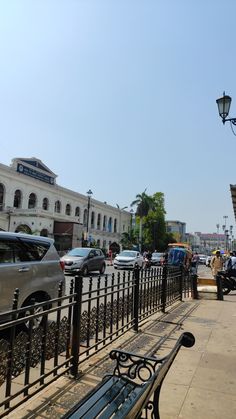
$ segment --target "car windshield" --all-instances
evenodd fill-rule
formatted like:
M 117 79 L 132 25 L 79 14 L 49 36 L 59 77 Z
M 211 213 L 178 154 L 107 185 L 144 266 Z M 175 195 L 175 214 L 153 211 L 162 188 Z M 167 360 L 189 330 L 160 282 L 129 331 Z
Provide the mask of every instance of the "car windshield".
M 135 257 L 136 257 L 137 253 L 133 251 L 123 251 L 118 255 L 120 256 Z
M 70 256 L 83 257 L 88 255 L 90 251 L 90 249 L 84 248 L 75 248 L 73 249 L 67 253 L 67 256 Z
M 152 256 L 152 257 L 156 258 L 154 257 L 161 257 L 162 255 L 162 253 L 153 253 Z

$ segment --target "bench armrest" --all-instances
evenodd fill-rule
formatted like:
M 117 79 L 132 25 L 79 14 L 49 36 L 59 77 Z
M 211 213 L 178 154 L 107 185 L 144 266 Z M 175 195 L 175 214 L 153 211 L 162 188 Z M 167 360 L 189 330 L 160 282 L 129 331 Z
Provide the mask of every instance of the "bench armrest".
M 112 350 L 110 353 L 110 358 L 116 361 L 116 365 L 114 369 L 113 374 L 119 376 L 124 376 L 132 380 L 140 382 L 145 382 L 150 379 L 157 370 L 166 364 L 166 374 L 168 370 L 179 350 L 181 346 L 187 347 L 191 347 L 195 344 L 195 339 L 193 335 L 189 332 L 184 332 L 179 338 L 176 343 L 174 347 L 168 355 L 162 358 L 141 356 L 121 350 Z

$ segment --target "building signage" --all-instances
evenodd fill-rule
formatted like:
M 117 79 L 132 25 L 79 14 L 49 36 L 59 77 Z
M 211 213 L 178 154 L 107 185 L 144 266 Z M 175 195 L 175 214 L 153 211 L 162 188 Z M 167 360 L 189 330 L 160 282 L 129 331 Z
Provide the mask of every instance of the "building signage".
M 49 176 L 48 175 L 37 171 L 38 170 L 32 169 L 22 164 L 18 163 L 17 168 L 17 172 L 18 172 L 23 174 L 34 178 L 52 185 L 54 185 L 54 178 Z

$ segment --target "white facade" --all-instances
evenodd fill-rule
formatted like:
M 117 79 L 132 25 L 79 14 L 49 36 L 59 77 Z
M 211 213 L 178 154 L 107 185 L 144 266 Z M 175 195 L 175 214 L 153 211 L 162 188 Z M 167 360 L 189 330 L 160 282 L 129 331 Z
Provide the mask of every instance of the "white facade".
M 17 158 L 12 160 L 12 166 L 7 166 L 0 163 L 0 229 L 7 231 L 17 231 L 22 230 L 22 226 L 31 233 L 41 235 L 46 235 L 50 237 L 71 235 L 72 243 L 72 247 L 82 244 L 82 237 L 90 242 L 96 242 L 98 246 L 108 249 L 110 244 L 114 242 L 119 244 L 122 232 L 128 232 L 130 227 L 131 216 L 129 212 L 120 209 L 101 202 L 91 198 L 88 206 L 88 197 L 57 185 L 56 180 L 56 175 L 37 158 Z M 87 224 L 87 216 L 89 210 L 89 220 Z

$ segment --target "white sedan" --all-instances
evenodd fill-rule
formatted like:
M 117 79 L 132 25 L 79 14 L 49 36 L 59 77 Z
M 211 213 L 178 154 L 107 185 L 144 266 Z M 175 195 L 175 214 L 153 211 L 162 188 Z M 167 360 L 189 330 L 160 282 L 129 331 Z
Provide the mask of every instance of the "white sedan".
M 123 250 L 122 252 L 115 257 L 113 265 L 115 269 L 135 269 L 133 268 L 138 267 L 142 268 L 144 262 L 143 257 L 140 252 L 136 251 L 128 250 Z

